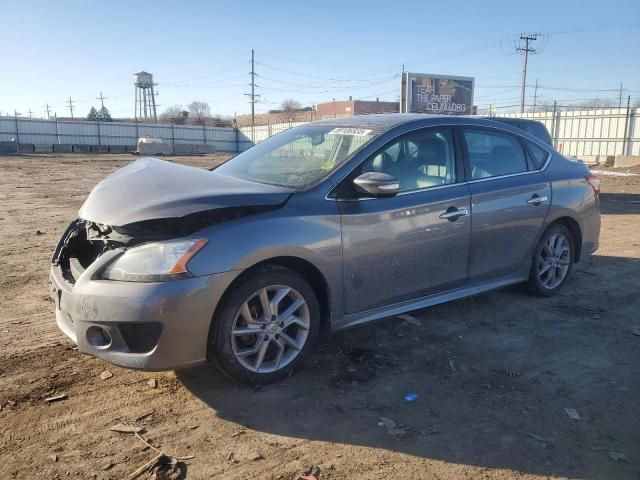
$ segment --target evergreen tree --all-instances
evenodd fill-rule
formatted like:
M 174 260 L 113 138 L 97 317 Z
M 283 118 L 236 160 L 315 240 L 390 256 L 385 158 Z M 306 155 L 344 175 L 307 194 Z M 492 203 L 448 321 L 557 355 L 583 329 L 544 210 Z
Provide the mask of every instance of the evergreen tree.
M 98 111 L 92 106 L 86 118 L 91 121 L 95 121 L 99 120 L 98 113 Z
M 97 116 L 99 120 L 108 122 L 112 121 L 111 115 L 109 111 L 106 107 L 103 106 L 97 113 Z

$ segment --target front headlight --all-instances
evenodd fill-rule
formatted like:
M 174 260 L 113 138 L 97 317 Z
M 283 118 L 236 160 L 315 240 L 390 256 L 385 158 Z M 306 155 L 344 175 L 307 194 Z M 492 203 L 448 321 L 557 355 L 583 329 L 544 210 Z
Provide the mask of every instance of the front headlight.
M 105 267 L 99 278 L 111 280 L 139 282 L 153 282 L 186 277 L 191 275 L 187 267 L 189 260 L 208 242 L 204 239 L 179 239 L 175 240 L 149 243 L 129 249 Z

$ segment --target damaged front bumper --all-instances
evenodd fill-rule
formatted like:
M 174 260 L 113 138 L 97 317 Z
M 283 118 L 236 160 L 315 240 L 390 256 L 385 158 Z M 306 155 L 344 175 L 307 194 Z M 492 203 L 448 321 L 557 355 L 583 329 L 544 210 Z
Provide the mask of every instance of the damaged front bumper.
M 217 303 L 228 286 L 239 272 L 231 272 L 153 283 L 125 282 L 98 279 L 97 274 L 118 252 L 108 250 L 75 278 L 64 272 L 62 266 L 53 264 L 51 270 L 51 292 L 55 305 L 56 320 L 60 329 L 77 344 L 80 352 L 89 354 L 120 366 L 148 370 L 169 370 L 196 365 L 206 361 L 209 330 Z

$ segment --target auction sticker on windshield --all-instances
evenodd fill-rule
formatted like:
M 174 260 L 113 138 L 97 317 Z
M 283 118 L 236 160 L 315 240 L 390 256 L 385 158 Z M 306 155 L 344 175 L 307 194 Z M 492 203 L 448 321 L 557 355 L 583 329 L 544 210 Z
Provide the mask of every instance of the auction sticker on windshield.
M 366 136 L 372 133 L 372 130 L 368 129 L 354 128 L 335 128 L 327 133 L 329 134 L 342 135 L 362 136 Z

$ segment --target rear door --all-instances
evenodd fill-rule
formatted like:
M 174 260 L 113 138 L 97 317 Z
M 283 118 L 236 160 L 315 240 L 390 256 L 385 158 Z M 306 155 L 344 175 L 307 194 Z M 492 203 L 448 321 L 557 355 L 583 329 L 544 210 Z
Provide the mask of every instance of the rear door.
M 360 165 L 339 185 L 337 198 L 341 214 L 343 253 L 344 298 L 346 311 L 350 314 L 458 287 L 465 283 L 471 226 L 469 190 L 462 173 L 462 163 L 451 128 L 428 128 L 413 131 L 397 137 Z M 355 192 L 352 185 L 353 178 L 367 171 L 380 171 L 398 178 L 401 192 L 392 197 L 374 197 Z
M 472 218 L 468 276 L 470 282 L 474 283 L 513 274 L 530 258 L 539 231 L 548 211 L 551 200 L 550 184 L 546 177 L 528 157 L 520 137 L 507 131 L 489 128 L 463 127 L 462 134 L 468 182 L 471 194 Z

